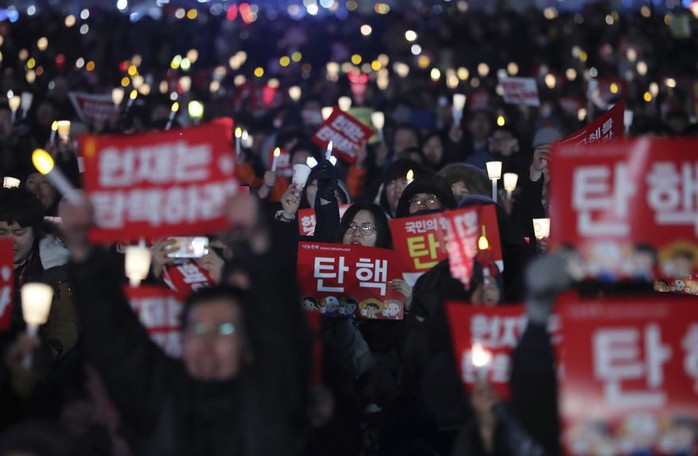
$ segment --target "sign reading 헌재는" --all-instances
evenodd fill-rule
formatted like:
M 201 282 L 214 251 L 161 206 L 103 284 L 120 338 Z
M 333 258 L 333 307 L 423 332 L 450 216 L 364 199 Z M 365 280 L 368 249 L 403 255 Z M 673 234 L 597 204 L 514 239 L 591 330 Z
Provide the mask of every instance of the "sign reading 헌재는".
M 82 136 L 80 142 L 82 156 L 84 160 L 84 189 L 94 207 L 96 226 L 89 234 L 94 242 L 113 242 L 143 238 L 155 238 L 167 236 L 183 236 L 220 231 L 227 225 L 222 211 L 224 202 L 237 191 L 238 184 L 234 176 L 234 161 L 229 142 L 229 133 L 223 124 L 214 123 L 181 130 L 126 136 Z

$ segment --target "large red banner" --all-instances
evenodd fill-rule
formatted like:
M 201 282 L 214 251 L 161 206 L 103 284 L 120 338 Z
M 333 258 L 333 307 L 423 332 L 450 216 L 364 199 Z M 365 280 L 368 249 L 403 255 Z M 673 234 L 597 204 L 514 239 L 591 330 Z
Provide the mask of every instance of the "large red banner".
M 610 109 L 592 122 L 581 129 L 559 141 L 564 144 L 585 144 L 605 142 L 624 137 L 624 102 L 622 99 Z
M 93 241 L 106 243 L 143 238 L 156 238 L 168 236 L 183 236 L 220 231 L 226 226 L 223 210 L 224 202 L 237 191 L 238 184 L 234 177 L 234 160 L 228 140 L 229 133 L 224 125 L 215 123 L 181 130 L 129 136 L 85 136 L 80 139 L 81 153 L 84 159 L 84 188 L 95 209 L 96 226 L 90 234 Z
M 477 223 L 477 238 L 484 236 L 487 240 L 488 248 L 477 253 L 477 259 L 484 265 L 495 263 L 501 272 L 503 268 L 501 244 L 495 206 L 487 205 L 474 208 L 466 208 L 434 214 L 395 219 L 389 221 L 394 247 L 398 256 L 403 263 L 406 273 L 419 275 L 424 273 L 442 261 L 449 258 L 449 252 L 447 246 L 449 227 L 455 220 L 459 232 L 458 243 L 453 247 L 463 251 L 468 250 L 466 243 L 471 242 L 462 236 L 466 231 L 462 231 L 465 214 L 475 211 Z M 464 254 L 460 256 L 465 259 Z
M 299 228 L 301 236 L 313 236 L 314 234 L 317 222 L 315 212 L 313 208 L 307 208 L 305 209 L 300 209 L 298 212 L 298 218 Z M 339 213 L 340 219 L 351 205 L 351 204 L 339 204 Z
M 609 280 L 628 278 L 649 280 L 657 276 L 687 280 L 695 277 L 698 252 L 698 160 L 694 156 L 698 140 L 642 137 L 636 139 L 610 142 L 588 147 L 571 144 L 554 145 L 551 160 L 551 247 L 564 248 L 570 256 L 577 259 L 586 276 Z
M 404 296 L 391 288 L 389 282 L 402 277 L 402 266 L 392 250 L 352 245 L 300 242 L 297 263 L 297 276 L 305 310 L 318 311 L 327 316 L 352 316 L 357 318 L 399 320 L 404 318 Z
M 14 250 L 12 241 L 9 239 L 0 239 L 0 330 L 6 330 L 10 328 L 11 322 L 11 314 L 13 303 L 14 277 Z
M 559 392 L 561 411 L 564 426 L 563 439 L 564 445 L 570 454 L 694 454 L 698 449 L 695 431 L 698 424 L 698 299 L 693 297 L 661 295 L 608 300 L 565 301 L 560 308 L 562 339 L 560 343 L 558 356 L 562 364 Z
M 313 142 L 323 147 L 327 146 L 330 140 L 333 142 L 333 154 L 350 164 L 354 163 L 356 159 L 355 153 L 355 149 L 368 140 L 373 135 L 373 131 L 365 125 L 347 113 L 343 112 L 337 107 L 312 137 Z
M 525 309 L 523 305 L 494 307 L 488 307 L 456 302 L 447 302 L 446 307 L 457 365 L 461 381 L 467 391 L 472 391 L 473 385 L 478 381 L 488 381 L 497 392 L 506 400 L 511 394 L 509 383 L 511 367 L 511 355 L 521 337 L 526 325 Z
M 177 358 L 181 356 L 182 348 L 181 319 L 183 307 L 182 302 L 174 292 L 164 287 L 148 285 L 142 285 L 138 287 L 125 286 L 124 289 L 132 309 L 138 316 L 140 321 L 154 342 L 167 354 L 172 357 Z

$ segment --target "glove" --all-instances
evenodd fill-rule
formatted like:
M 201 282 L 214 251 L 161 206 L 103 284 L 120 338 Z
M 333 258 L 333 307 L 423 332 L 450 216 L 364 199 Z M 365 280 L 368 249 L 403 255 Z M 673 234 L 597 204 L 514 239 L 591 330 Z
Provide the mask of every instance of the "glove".
M 335 191 L 338 184 L 338 175 L 337 170 L 328 159 L 322 159 L 313 169 L 313 171 L 316 175 L 318 188 L 317 193 L 317 197 L 331 202 L 336 200 Z

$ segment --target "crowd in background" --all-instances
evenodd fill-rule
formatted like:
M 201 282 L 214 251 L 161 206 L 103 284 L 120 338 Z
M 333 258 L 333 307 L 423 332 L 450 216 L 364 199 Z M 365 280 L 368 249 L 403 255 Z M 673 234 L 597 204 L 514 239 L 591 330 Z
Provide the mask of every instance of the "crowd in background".
M 455 3 L 442 9 L 295 19 L 259 9 L 252 22 L 230 14 L 180 14 L 175 6 L 165 8 L 163 18 L 134 21 L 120 14 L 94 9 L 85 18 L 48 13 L 0 23 L 0 94 L 31 92 L 35 96 L 29 111 L 12 112 L 6 99 L 0 102 L 0 176 L 18 177 L 21 189 L 3 189 L 0 195 L 0 236 L 11 237 L 15 250 L 15 297 L 11 329 L 0 335 L 0 456 L 21 450 L 29 454 L 284 454 L 381 455 L 560 454 L 560 436 L 553 351 L 545 328 L 555 295 L 571 285 L 561 260 L 545 256 L 546 244 L 535 239 L 531 219 L 547 216 L 550 144 L 577 130 L 622 98 L 633 115 L 628 134 L 695 135 L 697 22 L 688 11 L 657 12 L 650 6 L 615 13 L 603 2 L 571 14 L 551 10 L 489 14 L 461 11 Z M 69 204 L 31 164 L 31 151 L 45 147 L 71 181 L 80 187 L 78 133 L 133 134 L 165 129 L 173 101 L 181 103 L 173 129 L 226 115 L 253 137 L 237 157 L 237 176 L 252 192 L 235 197 L 225 208 L 232 230 L 212 236 L 212 251 L 198 262 L 218 285 L 191 295 L 183 314 L 184 351 L 181 362 L 165 357 L 147 338 L 120 291 L 126 280 L 120 247 L 94 248 L 85 237 L 92 220 L 88 203 Z M 306 325 L 295 280 L 299 209 L 314 207 L 317 216 L 316 241 L 391 248 L 388 219 L 475 205 L 496 205 L 505 267 L 503 275 L 477 264 L 469 288 L 451 277 L 447 262 L 438 264 L 412 286 L 397 277 L 389 285 L 406 297 L 404 321 L 322 318 L 323 382 L 312 383 L 311 332 Z M 469 394 L 462 389 L 453 356 L 443 302 L 449 298 L 486 306 L 527 302 L 529 325 L 513 356 L 510 400 L 504 401 L 483 381 Z M 322 107 L 336 106 L 340 96 L 352 96 L 354 106 L 386 113 L 384 133 L 355 148 L 356 163 L 332 165 L 311 138 L 323 121 Z M 33 281 L 49 282 L 57 290 L 49 320 L 36 339 L 25 334 L 19 299 L 21 284 Z M 81 121 L 68 93 L 110 94 L 115 87 L 125 88 L 126 100 L 107 118 L 89 125 Z M 541 107 L 505 105 L 497 86 L 502 73 L 537 79 Z M 271 150 L 276 146 L 289 150 L 292 164 L 317 161 L 303 190 L 271 171 Z M 484 163 L 502 160 L 503 171 L 519 174 L 519 185 L 512 198 L 493 199 Z M 162 283 L 172 241 L 154 240 L 150 283 Z M 602 100 L 590 95 L 589 80 L 617 80 L 615 93 Z M 73 120 L 72 141 L 51 141 L 51 125 L 56 120 Z M 454 92 L 468 95 L 463 120 L 455 124 L 450 105 Z M 204 103 L 203 120 L 188 118 L 185 106 L 191 99 Z M 652 284 L 634 284 L 632 290 L 652 291 Z M 21 363 L 27 353 L 35 353 L 32 367 Z M 288 95 L 294 85 L 301 89 L 298 98 Z M 139 93 L 134 103 L 127 101 L 131 89 Z M 340 218 L 339 204 L 352 204 Z M 599 291 L 587 282 L 588 294 Z

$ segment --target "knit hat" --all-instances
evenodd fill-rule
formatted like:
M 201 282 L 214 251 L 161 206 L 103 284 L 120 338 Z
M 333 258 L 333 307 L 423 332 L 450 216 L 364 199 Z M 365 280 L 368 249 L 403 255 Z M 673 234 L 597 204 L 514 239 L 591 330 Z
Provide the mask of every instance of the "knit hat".
M 534 136 L 532 143 L 532 147 L 536 148 L 542 145 L 549 144 L 559 140 L 563 138 L 563 137 L 559 130 L 551 127 L 544 127 L 537 130 Z
M 438 197 L 442 205 L 442 209 L 452 209 L 456 207 L 456 201 L 449 184 L 443 177 L 431 174 L 428 174 L 416 179 L 404 189 L 397 206 L 396 217 L 405 217 L 409 216 L 410 199 L 416 194 L 421 193 L 431 193 Z

